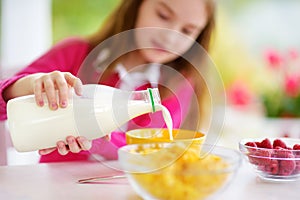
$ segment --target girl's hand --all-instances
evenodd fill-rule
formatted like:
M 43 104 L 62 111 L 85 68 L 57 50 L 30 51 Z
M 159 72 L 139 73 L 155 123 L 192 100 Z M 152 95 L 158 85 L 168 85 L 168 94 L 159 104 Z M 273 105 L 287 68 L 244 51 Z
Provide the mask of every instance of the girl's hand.
M 63 108 L 67 107 L 68 102 L 69 88 L 73 87 L 75 92 L 77 95 L 81 95 L 82 89 L 82 84 L 81 80 L 70 73 L 68 72 L 53 71 L 49 73 L 45 73 L 34 79 L 33 84 L 33 90 L 35 95 L 35 99 L 37 103 L 40 107 L 44 105 L 44 101 L 42 93 L 45 92 L 48 102 L 49 108 L 53 110 L 56 110 L 59 106 Z M 57 98 L 56 89 L 58 92 L 58 100 Z
M 88 150 L 92 147 L 91 146 L 92 143 L 84 137 L 80 136 L 76 138 L 73 136 L 69 136 L 66 138 L 66 142 L 62 141 L 57 142 L 56 147 L 45 149 L 38 150 L 40 155 L 45 155 L 50 153 L 57 149 L 58 149 L 59 154 L 64 155 L 65 155 L 69 152 L 75 153 L 79 153 L 82 150 Z

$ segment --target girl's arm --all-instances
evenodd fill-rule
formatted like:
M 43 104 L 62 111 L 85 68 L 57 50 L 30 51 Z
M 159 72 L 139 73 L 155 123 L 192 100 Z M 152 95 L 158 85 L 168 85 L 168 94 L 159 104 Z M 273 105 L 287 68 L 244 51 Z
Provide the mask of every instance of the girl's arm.
M 53 71 L 48 73 L 39 73 L 31 74 L 19 79 L 13 84 L 9 86 L 4 90 L 2 95 L 4 100 L 8 100 L 17 97 L 31 94 L 35 94 L 35 100 L 38 106 L 44 106 L 44 101 L 42 93 L 46 94 L 50 109 L 56 110 L 59 106 L 63 108 L 67 106 L 67 103 L 69 91 L 69 87 L 73 87 L 77 95 L 81 95 L 81 88 L 82 84 L 79 78 L 75 77 L 75 76 L 68 72 Z M 59 99 L 57 99 L 56 91 L 58 91 L 58 95 Z M 59 102 L 59 104 L 56 103 Z
M 30 94 L 34 94 L 33 83 L 38 79 L 45 73 L 56 71 L 67 72 L 73 75 L 76 75 L 84 59 L 89 52 L 89 47 L 88 43 L 81 39 L 77 38 L 71 38 L 64 40 L 56 45 L 43 55 L 35 61 L 25 68 L 24 68 L 12 77 L 4 80 L 0 80 L 0 120 L 4 120 L 7 118 L 6 113 L 6 104 L 9 99 L 19 96 Z
M 7 101 L 11 99 L 16 97 L 21 96 L 32 94 L 34 92 L 32 87 L 33 83 L 36 78 L 41 76 L 41 73 L 38 73 L 34 74 L 28 75 L 19 79 L 14 83 L 9 86 L 3 91 L 2 96 L 5 101 Z

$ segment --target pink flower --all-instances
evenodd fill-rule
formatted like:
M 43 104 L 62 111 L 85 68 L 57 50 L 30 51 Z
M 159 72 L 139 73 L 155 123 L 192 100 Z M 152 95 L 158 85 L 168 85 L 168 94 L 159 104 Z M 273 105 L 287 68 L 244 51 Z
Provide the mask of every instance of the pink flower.
M 280 53 L 275 50 L 269 50 L 265 52 L 265 57 L 269 65 L 272 69 L 277 69 L 281 67 L 279 66 L 281 66 L 283 62 L 283 58 L 280 54 Z
M 299 58 L 299 52 L 295 49 L 290 49 L 288 52 L 289 57 L 293 60 L 295 60 Z
M 252 100 L 252 96 L 253 96 L 248 87 L 241 81 L 236 81 L 228 88 L 227 93 L 229 102 L 235 105 L 248 105 Z
M 285 92 L 288 96 L 293 97 L 297 97 L 300 93 L 300 76 L 297 74 L 292 74 L 285 77 Z

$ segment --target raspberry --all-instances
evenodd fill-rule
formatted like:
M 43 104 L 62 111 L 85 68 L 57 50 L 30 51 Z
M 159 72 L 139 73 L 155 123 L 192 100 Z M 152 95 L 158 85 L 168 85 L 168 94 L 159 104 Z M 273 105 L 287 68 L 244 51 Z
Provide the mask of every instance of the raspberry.
M 260 142 L 255 142 L 255 145 L 260 148 L 262 147 L 259 145 L 261 145 Z
M 293 150 L 300 150 L 300 144 L 296 144 L 293 146 Z
M 294 161 L 296 162 L 296 167 L 294 173 L 300 173 L 300 156 L 294 156 L 299 160 Z
M 293 150 L 297 150 L 297 153 L 296 151 L 294 152 L 295 156 L 296 159 L 297 157 L 296 164 L 296 168 L 294 172 L 295 173 L 300 173 L 300 151 L 298 153 L 298 149 L 299 151 L 300 149 L 300 144 L 296 144 L 293 146 Z
M 261 142 L 260 141 L 260 146 L 261 148 L 265 148 L 272 149 L 273 147 L 270 140 L 267 138 L 265 139 Z
M 256 157 L 255 157 L 251 154 L 248 155 L 249 162 L 255 165 L 259 165 L 259 163 Z
M 256 143 L 254 142 L 248 142 L 244 145 L 246 146 L 255 147 L 257 147 Z
M 289 138 L 290 136 L 291 135 L 287 132 L 283 132 L 285 133 L 282 133 L 282 137 Z
M 244 145 L 248 147 L 247 149 L 251 155 L 253 153 L 256 151 L 256 147 L 257 147 L 255 143 L 253 142 L 248 142 Z
M 293 155 L 292 151 L 288 150 L 288 149 L 277 146 L 273 151 L 272 157 L 281 158 L 287 158 L 290 156 L 288 155 Z
M 257 166 L 257 170 L 264 172 L 266 172 L 266 168 L 265 170 L 266 166 L 264 165 L 257 165 L 256 168 Z
M 287 158 L 287 160 L 280 160 L 279 163 L 279 173 L 277 174 L 286 176 L 288 175 L 291 175 L 296 168 L 296 164 L 295 160 L 290 160 L 295 158 L 293 154 L 289 154 Z
M 257 151 L 256 155 L 260 157 L 257 158 L 260 164 L 267 165 L 271 163 L 271 152 L 262 150 L 258 150 L 260 151 Z
M 279 139 L 275 139 L 273 142 L 273 148 L 276 148 L 278 146 L 283 148 L 287 148 L 286 144 L 281 140 Z
M 292 152 L 293 151 L 277 146 L 276 147 L 273 152 L 273 155 L 271 156 L 278 158 L 282 158 L 278 160 L 279 164 L 279 168 L 278 175 L 287 176 L 287 175 L 291 175 L 296 168 L 296 163 L 294 159 L 295 157 Z
M 274 175 L 278 174 L 279 170 L 279 164 L 278 160 L 272 159 L 270 163 L 270 164 L 265 166 L 264 171 L 270 174 Z
M 271 155 L 272 155 L 270 151 L 269 150 L 265 150 L 259 149 L 258 150 L 254 152 L 249 154 L 248 156 L 249 160 L 252 164 L 259 165 L 269 165 L 271 162 Z
M 294 153 L 294 155 L 296 155 L 300 157 L 300 145 L 299 144 L 295 144 L 293 147 Z

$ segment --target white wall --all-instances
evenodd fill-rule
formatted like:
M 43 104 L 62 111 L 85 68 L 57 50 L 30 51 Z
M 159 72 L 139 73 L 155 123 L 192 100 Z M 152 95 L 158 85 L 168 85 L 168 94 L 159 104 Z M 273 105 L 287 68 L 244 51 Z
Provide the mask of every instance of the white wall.
M 1 41 L 1 62 L 2 74 L 6 76 L 16 69 L 24 66 L 43 53 L 51 44 L 52 38 L 51 15 L 51 0 L 2 0 L 2 13 L 1 22 L 2 26 Z

